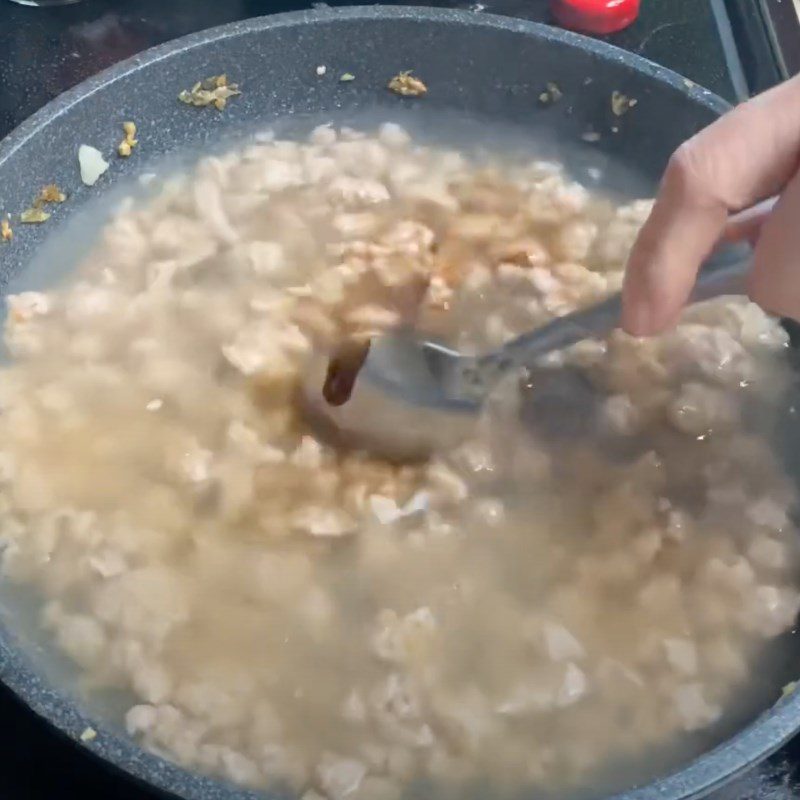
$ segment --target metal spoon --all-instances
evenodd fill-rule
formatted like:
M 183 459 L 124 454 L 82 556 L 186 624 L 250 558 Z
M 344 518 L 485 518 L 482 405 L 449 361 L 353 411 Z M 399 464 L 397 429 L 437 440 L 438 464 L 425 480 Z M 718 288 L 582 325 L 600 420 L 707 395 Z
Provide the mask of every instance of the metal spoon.
M 556 319 L 538 329 L 521 335 L 494 352 L 478 356 L 465 355 L 436 342 L 424 340 L 412 330 L 404 329 L 386 333 L 372 343 L 361 377 L 387 393 L 412 405 L 439 408 L 470 413 L 478 411 L 490 390 L 505 373 L 518 367 L 532 367 L 545 355 L 568 347 L 588 338 L 603 338 L 617 326 L 621 312 L 621 297 L 619 293 L 594 306 Z M 720 296 L 745 294 L 744 281 L 749 265 L 750 247 L 736 244 L 718 251 L 705 262 L 689 301 L 698 302 Z

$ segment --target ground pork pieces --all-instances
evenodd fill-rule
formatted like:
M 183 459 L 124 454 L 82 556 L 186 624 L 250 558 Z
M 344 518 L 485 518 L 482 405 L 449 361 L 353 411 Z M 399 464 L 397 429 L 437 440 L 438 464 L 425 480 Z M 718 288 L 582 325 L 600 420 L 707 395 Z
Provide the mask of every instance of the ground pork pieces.
M 321 127 L 305 142 L 268 139 L 201 162 L 191 174 L 167 179 L 146 203 L 119 211 L 71 282 L 51 292 L 9 296 L 6 341 L 13 358 L 0 380 L 0 529 L 5 579 L 34 586 L 42 598 L 41 624 L 79 667 L 89 691 L 118 687 L 132 698 L 124 725 L 145 747 L 185 765 L 252 787 L 285 786 L 311 800 L 392 800 L 420 777 L 453 792 L 485 779 L 500 793 L 531 785 L 549 788 L 588 781 L 598 765 L 643 754 L 714 724 L 745 687 L 753 661 L 769 639 L 792 627 L 799 603 L 795 533 L 786 513 L 795 497 L 755 412 L 787 382 L 783 331 L 754 306 L 733 298 L 689 310 L 677 330 L 650 341 L 619 334 L 553 356 L 551 365 L 579 368 L 597 391 L 596 437 L 555 439 L 521 421 L 530 388 L 515 377 L 499 387 L 484 413 L 430 459 L 402 464 L 334 446 L 312 426 L 298 394 L 313 359 L 407 321 L 465 350 L 479 351 L 619 289 L 625 256 L 650 206 L 645 200 L 618 207 L 570 181 L 554 163 L 470 159 L 457 152 L 417 144 L 396 124 L 372 134 Z

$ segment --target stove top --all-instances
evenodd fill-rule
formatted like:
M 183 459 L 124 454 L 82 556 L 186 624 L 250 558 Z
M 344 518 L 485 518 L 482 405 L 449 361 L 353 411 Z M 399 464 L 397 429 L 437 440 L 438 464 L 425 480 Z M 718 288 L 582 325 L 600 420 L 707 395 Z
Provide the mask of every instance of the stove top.
M 86 0 L 76 5 L 46 9 L 19 6 L 0 0 L 0 137 L 61 92 L 102 69 L 151 46 L 197 30 L 248 17 L 309 7 L 295 0 Z M 675 70 L 734 103 L 800 71 L 800 0 L 642 0 L 642 15 L 632 27 L 606 38 L 611 42 Z M 47 727 L 0 685 L 0 796 L 5 800 L 46 800 L 101 797 L 116 800 L 155 800 L 160 796 L 123 778 Z M 794 800 L 800 796 L 800 736 L 771 759 L 729 787 L 712 795 L 710 800 Z M 416 4 L 454 7 L 550 23 L 547 0 L 416 0 Z M 328 5 L 356 4 L 353 0 Z
M 765 15 L 765 22 L 770 40 L 777 57 L 778 64 L 784 75 L 791 75 L 800 72 L 800 44 L 797 39 L 798 25 L 800 21 L 800 0 L 770 0 L 764 4 Z

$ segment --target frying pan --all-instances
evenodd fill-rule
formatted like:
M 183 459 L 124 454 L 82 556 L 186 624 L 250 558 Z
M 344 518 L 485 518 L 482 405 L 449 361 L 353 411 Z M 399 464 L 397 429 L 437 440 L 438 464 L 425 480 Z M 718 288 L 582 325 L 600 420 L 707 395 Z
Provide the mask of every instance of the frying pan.
M 410 103 L 385 92 L 388 77 L 411 68 L 428 83 L 430 93 L 422 102 L 428 112 L 463 113 L 550 134 L 560 141 L 579 142 L 590 131 L 592 162 L 599 167 L 617 162 L 631 164 L 648 188 L 652 188 L 674 147 L 725 111 L 726 103 L 676 74 L 607 44 L 532 23 L 468 12 L 408 8 L 368 7 L 293 13 L 237 23 L 177 40 L 128 60 L 65 93 L 29 119 L 0 144 L 0 205 L 8 211 L 25 209 L 40 186 L 56 182 L 70 195 L 45 226 L 17 226 L 14 242 L 0 250 L 0 279 L 4 287 L 23 276 L 39 246 L 87 203 L 168 155 L 216 145 L 221 137 L 287 116 L 343 119 L 367 110 L 388 119 L 406 112 Z M 75 742 L 89 725 L 99 732 L 87 748 L 134 779 L 190 800 L 241 800 L 257 796 L 187 772 L 143 751 L 113 727 L 90 717 L 79 701 L 56 687 L 44 676 L 6 611 L 0 631 L 0 679 L 37 713 Z M 707 794 L 773 752 L 800 727 L 799 692 L 772 707 L 729 740 L 670 775 L 617 796 L 621 800 L 686 800 Z M 88 188 L 79 179 L 76 155 L 80 143 L 92 144 L 106 153 L 114 153 L 125 118 L 137 121 L 141 144 L 134 158 L 117 160 L 98 186 Z M 200 78 L 224 72 L 240 83 L 244 93 L 223 112 L 186 107 L 175 100 L 179 92 Z M 617 119 L 608 100 L 615 89 L 639 100 L 635 111 Z M 547 81 L 555 82 L 564 94 L 560 102 L 544 107 L 537 100 Z M 356 77 L 346 84 L 337 79 L 346 71 Z M 491 146 L 492 126 L 482 127 Z M 609 188 L 614 188 L 614 170 L 608 170 Z M 327 66 L 326 76 L 317 75 L 318 64 Z

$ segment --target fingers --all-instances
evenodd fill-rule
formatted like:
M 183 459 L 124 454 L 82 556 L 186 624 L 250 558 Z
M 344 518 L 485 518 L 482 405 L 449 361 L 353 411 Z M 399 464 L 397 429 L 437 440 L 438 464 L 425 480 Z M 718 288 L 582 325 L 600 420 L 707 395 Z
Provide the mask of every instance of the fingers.
M 762 226 L 755 250 L 753 268 L 749 280 L 748 293 L 754 301 L 773 314 L 800 320 L 800 171 L 790 181 L 769 217 Z
M 749 241 L 751 245 L 755 246 L 757 240 L 764 222 L 768 219 L 777 201 L 777 198 L 771 198 L 729 218 L 719 242 L 719 244 Z
M 710 254 L 727 220 L 728 208 L 716 198 L 708 193 L 695 165 L 695 154 L 706 148 L 691 140 L 673 156 L 665 173 L 656 202 L 635 243 L 628 262 L 623 292 L 623 311 L 622 322 L 624 329 L 635 335 L 646 335 L 658 332 L 674 324 L 690 292 L 700 263 Z
M 640 336 L 656 333 L 675 323 L 694 283 L 698 269 L 722 235 L 731 213 L 748 207 L 780 191 L 795 172 L 800 154 L 800 81 L 798 77 L 733 110 L 680 147 L 668 164 L 652 213 L 642 229 L 629 258 L 623 295 L 623 328 Z

